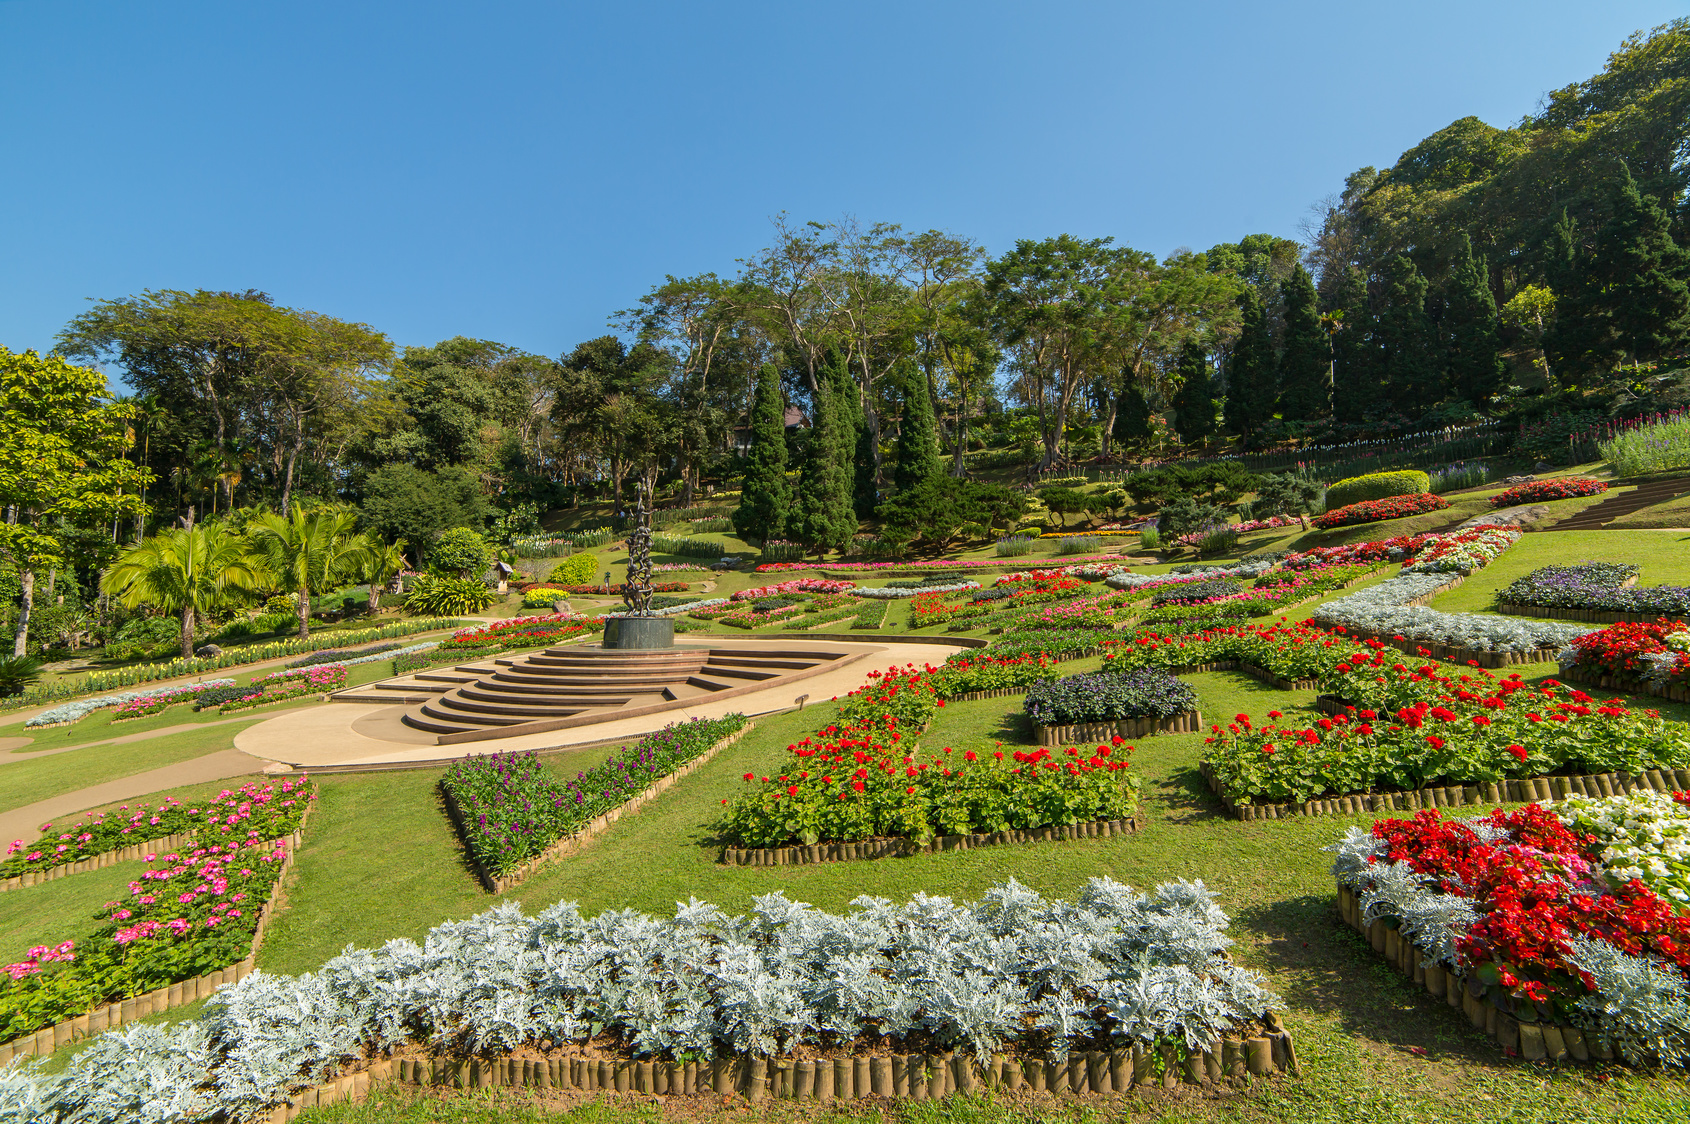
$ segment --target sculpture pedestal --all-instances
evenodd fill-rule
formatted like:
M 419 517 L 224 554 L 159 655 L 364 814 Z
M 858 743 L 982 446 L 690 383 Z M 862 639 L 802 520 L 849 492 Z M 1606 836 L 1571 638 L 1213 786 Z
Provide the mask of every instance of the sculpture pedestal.
M 674 639 L 674 621 L 666 617 L 616 617 L 606 621 L 602 647 L 606 649 L 659 649 L 672 647 Z

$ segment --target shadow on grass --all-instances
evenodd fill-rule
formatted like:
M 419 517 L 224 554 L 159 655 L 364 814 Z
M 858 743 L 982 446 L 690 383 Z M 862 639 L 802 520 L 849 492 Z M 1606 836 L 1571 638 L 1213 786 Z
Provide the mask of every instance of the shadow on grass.
M 1160 817 L 1170 823 L 1184 825 L 1228 818 L 1221 802 L 1210 790 L 1200 771 L 1195 765 L 1190 765 L 1146 784 L 1145 795 L 1161 808 Z

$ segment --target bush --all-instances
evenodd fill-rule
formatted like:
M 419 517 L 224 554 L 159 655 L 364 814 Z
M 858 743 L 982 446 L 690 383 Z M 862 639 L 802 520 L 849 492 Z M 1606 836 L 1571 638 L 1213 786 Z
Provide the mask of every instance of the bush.
M 294 594 L 278 594 L 267 599 L 263 605 L 264 615 L 287 615 L 291 617 L 297 613 L 297 600 Z
M 445 574 L 454 574 L 461 578 L 480 578 L 492 564 L 492 552 L 480 534 L 467 527 L 455 527 L 440 534 L 427 552 L 426 561 L 430 570 Z
M 1313 521 L 1321 530 L 1411 516 L 1448 508 L 1451 503 L 1441 497 L 1430 493 L 1417 493 L 1378 500 L 1361 502 L 1345 506 L 1316 517 Z
M 995 545 L 995 554 L 1000 557 L 1011 557 L 1025 555 L 1031 553 L 1036 538 L 1032 536 L 1018 535 L 1013 535 L 998 539 Z
M 21 657 L 0 654 L 0 696 L 12 696 L 21 694 L 41 677 L 43 666 L 41 661 L 27 656 Z
M 1404 470 L 1373 473 L 1341 480 L 1329 486 L 1326 491 L 1325 503 L 1329 512 L 1364 501 L 1430 492 L 1432 483 L 1427 473 L 1416 470 Z
M 547 581 L 561 585 L 583 585 L 590 584 L 600 577 L 597 557 L 590 553 L 578 553 L 569 556 L 552 568 Z
M 1238 541 L 1238 533 L 1234 528 L 1222 526 L 1212 529 L 1203 534 L 1195 546 L 1199 555 L 1206 556 L 1229 553 L 1236 549 Z
M 723 544 L 717 541 L 662 533 L 653 533 L 651 544 L 652 554 L 665 554 L 699 558 L 718 559 L 723 555 Z
M 1160 549 L 1162 545 L 1160 533 L 1156 528 L 1147 528 L 1140 533 L 1140 544 L 1142 549 L 1153 551 Z
M 1605 482 L 1589 478 L 1567 477 L 1529 482 L 1512 487 L 1490 498 L 1491 506 L 1498 507 L 1595 495 L 1608 491 L 1609 486 Z
M 1029 688 L 1024 710 L 1035 723 L 1046 726 L 1099 722 L 1138 718 L 1166 718 L 1197 709 L 1195 690 L 1160 667 L 1125 672 L 1093 672 L 1035 684 Z
M 406 599 L 405 606 L 408 611 L 438 616 L 466 614 L 483 611 L 496 599 L 496 593 L 480 578 L 465 578 L 439 574 L 426 574 L 418 577 Z

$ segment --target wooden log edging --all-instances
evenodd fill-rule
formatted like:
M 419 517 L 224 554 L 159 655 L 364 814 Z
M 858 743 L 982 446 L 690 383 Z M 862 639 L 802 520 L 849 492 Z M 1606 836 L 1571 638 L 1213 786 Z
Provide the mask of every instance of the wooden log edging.
M 121 862 L 134 861 L 151 852 L 177 850 L 189 845 L 195 838 L 191 832 L 170 835 L 129 845 L 42 870 L 26 871 L 22 874 L 0 881 L 0 892 L 10 891 L 71 875 L 108 867 Z
M 1615 690 L 1631 694 L 1656 696 L 1672 701 L 1690 703 L 1690 682 L 1659 687 L 1640 680 L 1625 677 L 1588 673 L 1575 665 L 1556 676 L 1563 681 L 1608 690 Z
M 1643 790 L 1667 793 L 1690 790 L 1690 770 L 1679 768 L 1647 769 L 1643 774 L 1611 773 L 1591 775 L 1548 775 L 1531 778 L 1439 786 L 1387 793 L 1368 792 L 1318 798 L 1298 803 L 1272 804 L 1238 803 L 1220 789 L 1208 761 L 1199 765 L 1206 782 L 1230 815 L 1241 821 L 1293 818 L 1299 816 L 1342 815 L 1464 807 L 1471 805 L 1495 806 L 1506 803 L 1527 803 L 1557 800 L 1576 795 L 1598 799 Z
M 559 839 L 538 855 L 502 876 L 495 876 L 487 869 L 469 846 L 464 814 L 443 781 L 439 786 L 448 815 L 464 846 L 464 851 L 479 881 L 488 892 L 498 894 L 505 893 L 545 865 L 579 851 L 623 816 L 632 813 L 682 779 L 709 762 L 719 751 L 736 742 L 753 728 L 754 723 L 748 719 L 740 729 L 719 739 L 702 753 L 661 777 L 624 802 L 589 821 L 577 832 Z
M 1029 688 L 1023 687 L 1017 688 L 1008 688 L 971 692 L 945 697 L 945 702 L 958 702 L 975 701 L 1014 696 L 1024 696 Z
M 221 986 L 237 982 L 251 973 L 269 921 L 285 899 L 283 883 L 292 866 L 298 847 L 302 844 L 305 824 L 313 806 L 308 803 L 299 827 L 289 836 L 264 842 L 266 846 L 285 841 L 287 849 L 276 879 L 260 914 L 246 957 L 234 964 L 198 977 L 168 985 L 140 995 L 99 1006 L 88 1012 L 0 1044 L 0 1066 L 20 1057 L 44 1056 L 65 1045 L 210 996 Z
M 761 848 L 725 847 L 720 862 L 730 866 L 783 866 L 833 862 L 868 861 L 1006 845 L 1085 838 L 1106 838 L 1134 834 L 1142 830 L 1148 819 L 1141 807 L 1132 817 L 1034 829 L 1014 829 L 997 832 L 936 836 L 924 842 L 906 837 L 881 838 L 849 843 L 824 843 Z
M 1202 718 L 1199 710 L 1195 709 L 1164 718 L 1147 717 L 1104 722 L 1051 726 L 1035 725 L 1036 745 L 1053 746 L 1108 740 L 1114 737 L 1129 738 L 1140 738 L 1160 733 L 1174 734 L 1195 732 L 1202 729 Z
M 1528 663 L 1554 662 L 1561 648 L 1542 648 L 1503 652 L 1475 649 L 1410 639 L 1396 640 L 1393 634 L 1385 634 L 1343 625 L 1343 635 L 1359 642 L 1374 640 L 1412 656 L 1419 656 L 1419 650 L 1423 648 L 1431 653 L 1430 658 L 1457 664 L 1473 663 L 1482 668 L 1491 669 Z
M 994 1055 L 984 1066 L 968 1053 L 884 1054 L 799 1060 L 756 1056 L 716 1057 L 700 1061 L 632 1060 L 561 1054 L 536 1057 L 448 1058 L 405 1056 L 376 1059 L 365 1069 L 304 1090 L 269 1111 L 268 1124 L 287 1124 L 305 1109 L 365 1098 L 372 1086 L 391 1082 L 410 1087 L 501 1088 L 674 1097 L 735 1096 L 756 1104 L 772 1099 L 831 1101 L 879 1099 L 937 1100 L 953 1093 L 1000 1092 L 1087 1096 L 1192 1086 L 1218 1087 L 1300 1070 L 1293 1039 L 1275 1014 L 1267 1012 L 1261 1025 L 1210 1042 L 1205 1048 L 1190 1049 L 1171 1043 L 1151 1050 L 1144 1046 L 1072 1052 L 1064 1059 Z
M 1478 986 L 1475 978 L 1462 975 L 1441 960 L 1426 966 L 1427 953 L 1403 933 L 1377 918 L 1364 923 L 1359 896 L 1340 883 L 1337 887 L 1337 909 L 1343 920 L 1365 938 L 1376 952 L 1412 982 L 1465 1014 L 1471 1026 L 1495 1039 L 1504 1049 L 1531 1061 L 1551 1060 L 1604 1061 L 1618 1060 L 1611 1047 L 1580 1028 L 1560 1024 L 1522 1020 L 1474 990 Z
M 1624 623 L 1651 623 L 1669 614 L 1562 608 L 1556 608 L 1499 602 L 1497 608 L 1500 614 L 1547 619 L 1554 619 L 1599 624 Z

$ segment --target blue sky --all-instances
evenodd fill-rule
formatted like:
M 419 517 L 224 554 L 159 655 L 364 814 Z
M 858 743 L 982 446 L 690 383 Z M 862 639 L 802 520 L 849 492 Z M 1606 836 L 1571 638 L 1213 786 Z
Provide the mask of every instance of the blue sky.
M 1106 235 L 1159 254 L 1266 231 L 1293 237 L 1308 208 L 1362 164 L 1389 165 L 1403 149 L 1464 114 L 1503 126 L 1533 110 L 1544 92 L 1593 75 L 1624 36 L 1683 14 L 1675 3 L 990 3 L 430 3 L 158 3 L 0 0 L 0 120 L 8 167 L 0 182 L 0 344 L 43 348 L 88 299 L 157 288 L 267 289 L 279 302 L 370 323 L 405 345 L 470 334 L 554 355 L 595 334 L 667 273 L 728 272 L 767 240 L 770 216 L 894 222 L 974 236 L 996 252 L 1022 237 Z

